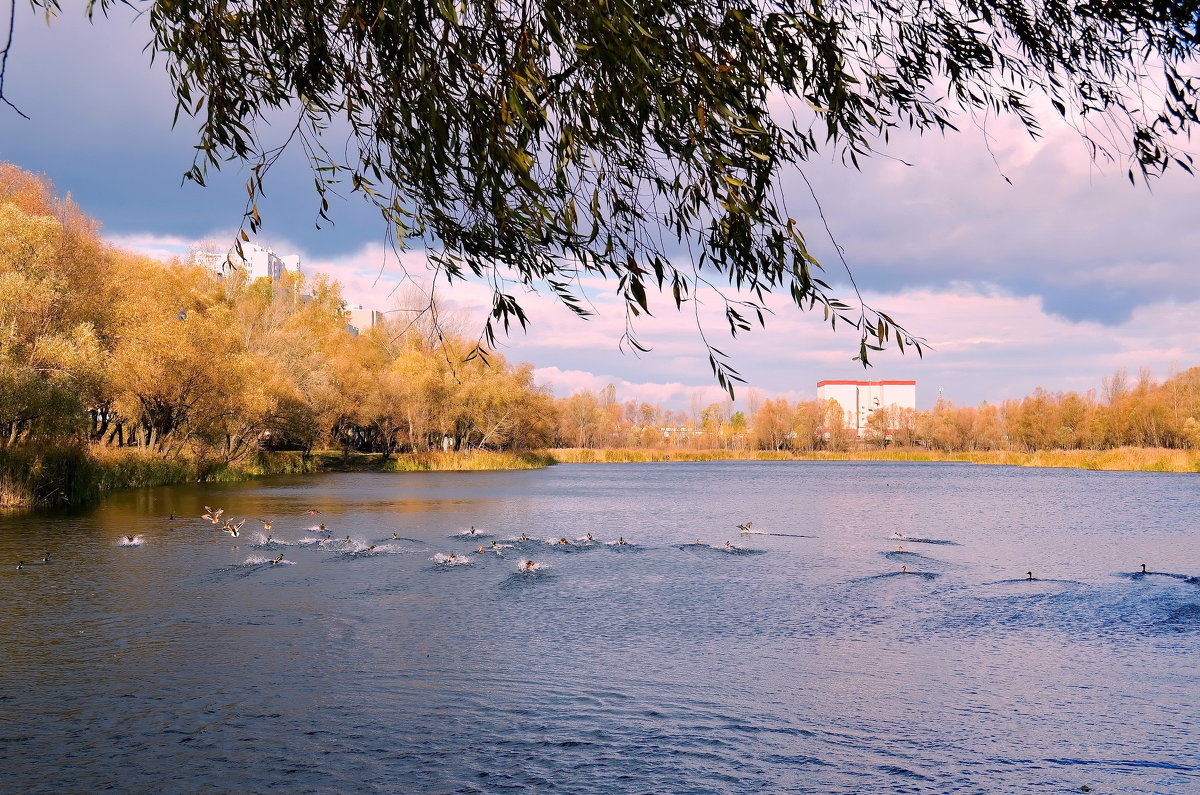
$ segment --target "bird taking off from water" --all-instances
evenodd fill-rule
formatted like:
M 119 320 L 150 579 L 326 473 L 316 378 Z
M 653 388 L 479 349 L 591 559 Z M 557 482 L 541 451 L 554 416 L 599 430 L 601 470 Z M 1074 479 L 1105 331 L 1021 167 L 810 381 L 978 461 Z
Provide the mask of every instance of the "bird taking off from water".
M 320 513 L 319 509 L 313 508 L 309 508 L 304 512 L 308 515 L 316 515 Z
M 747 534 L 752 532 L 752 521 L 748 521 L 738 525 L 737 527 L 742 534 Z
M 207 520 L 216 525 L 220 520 L 221 515 L 225 512 L 222 508 L 214 509 L 208 506 L 205 506 L 206 513 L 200 517 Z

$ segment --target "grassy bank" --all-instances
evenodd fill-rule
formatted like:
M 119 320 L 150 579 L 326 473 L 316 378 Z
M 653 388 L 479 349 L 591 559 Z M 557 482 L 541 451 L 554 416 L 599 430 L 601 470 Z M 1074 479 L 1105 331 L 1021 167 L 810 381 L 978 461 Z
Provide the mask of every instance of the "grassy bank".
M 24 508 L 80 505 L 97 500 L 112 490 L 200 482 L 237 482 L 271 475 L 358 471 L 404 472 L 423 471 L 463 471 L 535 469 L 557 463 L 546 454 L 475 451 L 419 453 L 385 457 L 380 454 L 344 453 L 340 451 L 316 451 L 308 455 L 298 452 L 261 452 L 231 466 L 222 462 L 200 461 L 187 458 L 170 459 L 139 449 L 75 446 L 63 446 L 38 449 L 9 449 L 0 451 L 0 508 Z
M 841 452 L 814 451 L 809 452 L 658 449 L 596 449 L 562 448 L 547 450 L 547 454 L 560 463 L 637 463 L 670 461 L 679 462 L 747 460 L 753 461 L 778 460 L 886 461 L 949 462 L 1036 467 L 1073 468 L 1095 470 L 1200 473 L 1200 451 L 1127 447 L 1104 450 L 1060 450 L 1033 452 L 997 451 L 943 452 L 920 448 L 865 449 Z

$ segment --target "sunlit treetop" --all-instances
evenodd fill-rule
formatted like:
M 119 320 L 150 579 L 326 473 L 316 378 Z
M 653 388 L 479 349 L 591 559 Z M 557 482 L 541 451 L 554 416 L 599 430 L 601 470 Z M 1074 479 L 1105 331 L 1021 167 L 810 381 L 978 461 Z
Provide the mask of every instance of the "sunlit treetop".
M 1133 180 L 1192 162 L 1177 146 L 1197 120 L 1197 80 L 1187 73 L 1197 49 L 1196 4 L 1158 0 L 1019 1 L 879 0 L 749 0 L 469 2 L 446 0 L 291 0 L 285 3 L 218 0 L 129 0 L 150 14 L 153 56 L 167 67 L 178 102 L 175 116 L 199 121 L 196 162 L 186 175 L 200 184 L 229 158 L 251 164 L 245 227 L 254 232 L 262 224 L 257 205 L 271 166 L 287 148 L 300 148 L 311 163 L 321 218 L 327 218 L 329 192 L 358 192 L 378 207 L 397 246 L 423 246 L 440 278 L 484 278 L 493 288 L 493 309 L 481 341 L 489 346 L 499 328 L 528 322 L 518 299 L 525 288 L 550 290 L 576 313 L 588 314 L 580 278 L 603 276 L 624 299 L 629 321 L 624 341 L 640 349 L 631 321 L 651 309 L 654 287 L 680 308 L 703 287 L 716 288 L 733 334 L 763 321 L 768 294 L 785 293 L 796 305 L 858 328 L 860 360 L 887 344 L 921 347 L 923 342 L 857 296 L 835 297 L 788 208 L 782 178 L 817 153 L 833 154 L 850 166 L 885 145 L 893 128 L 945 131 L 964 115 L 1015 115 L 1033 135 L 1040 129 L 1033 109 L 1046 101 L 1076 127 L 1096 158 L 1118 160 Z M 727 389 L 740 378 L 706 340 L 714 373 Z M 117 0 L 89 0 L 89 12 L 105 10 Z M 60 0 L 32 0 L 56 14 Z

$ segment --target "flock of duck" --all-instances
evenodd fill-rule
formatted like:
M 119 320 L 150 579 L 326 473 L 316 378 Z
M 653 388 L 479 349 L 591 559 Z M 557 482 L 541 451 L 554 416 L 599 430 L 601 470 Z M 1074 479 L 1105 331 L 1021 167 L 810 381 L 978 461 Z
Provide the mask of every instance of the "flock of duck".
M 622 536 L 615 541 L 599 542 L 590 532 L 572 541 L 565 537 L 547 539 L 541 542 L 524 533 L 503 543 L 493 539 L 475 549 L 476 554 L 494 553 L 502 558 L 504 550 L 529 543 L 544 543 L 568 551 L 592 548 L 601 544 L 621 548 L 637 548 Z M 218 526 L 232 538 L 239 538 L 247 519 L 226 518 L 224 509 L 205 506 L 205 513 L 199 518 Z M 727 540 L 721 545 L 708 545 L 698 538 L 694 544 L 683 544 L 678 547 L 685 550 L 706 549 L 735 554 L 761 554 L 765 551 L 738 546 Z M 349 545 L 353 542 L 349 534 L 343 539 L 334 539 L 323 521 L 307 529 L 323 535 L 310 541 L 321 545 L 340 544 Z M 434 554 L 433 561 L 440 566 L 456 566 L 473 562 L 469 555 L 451 552 Z M 1157 574 L 1200 585 L 1200 576 L 1151 571 L 1144 562 L 1140 571 L 1126 575 L 1137 578 Z M 755 530 L 751 520 L 735 526 L 741 535 L 764 535 L 806 538 L 814 537 L 789 533 L 771 533 Z M 890 538 L 899 542 L 951 545 L 957 542 L 939 539 L 912 537 L 896 532 Z M 534 573 L 545 569 L 545 565 L 531 559 L 521 559 L 517 565 L 520 573 Z M 262 524 L 264 536 L 259 546 L 270 546 L 275 540 L 271 534 L 273 523 L 272 519 L 256 519 Z M 490 538 L 489 534 L 472 527 L 451 537 L 461 539 Z M 122 546 L 139 546 L 145 541 L 141 535 L 122 535 L 118 542 Z M 902 564 L 899 571 L 890 574 L 913 575 L 928 579 L 935 577 L 934 573 L 909 570 L 907 564 Z M 286 562 L 282 551 L 276 557 L 253 562 L 275 566 Z M 895 552 L 883 553 L 888 557 L 916 554 L 905 551 L 901 543 Z M 378 544 L 372 544 L 354 552 L 369 554 L 378 550 Z M 1027 571 L 1021 581 L 1038 582 L 1032 571 Z M 51 563 L 51 554 L 48 550 L 38 562 L 45 564 Z M 309 508 L 303 512 L 311 517 L 321 513 L 317 508 Z M 22 560 L 15 565 L 17 570 L 26 569 L 26 562 Z M 390 540 L 403 540 L 393 532 Z M 171 512 L 169 519 L 175 521 L 175 514 Z

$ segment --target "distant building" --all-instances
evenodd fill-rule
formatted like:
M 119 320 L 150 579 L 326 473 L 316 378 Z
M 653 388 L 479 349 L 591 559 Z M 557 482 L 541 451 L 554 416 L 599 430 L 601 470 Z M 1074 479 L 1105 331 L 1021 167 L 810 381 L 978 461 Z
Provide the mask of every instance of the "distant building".
M 383 313 L 375 310 L 366 309 L 361 305 L 349 305 L 346 310 L 347 328 L 352 334 L 357 335 L 363 332 L 368 331 L 383 322 Z
M 836 400 L 843 410 L 846 428 L 854 430 L 857 436 L 864 436 L 870 415 L 880 409 L 894 406 L 900 409 L 916 409 L 916 381 L 872 381 L 825 380 L 817 382 L 817 397 L 819 401 Z
M 280 256 L 270 249 L 255 243 L 245 242 L 241 244 L 241 254 L 235 247 L 224 253 L 209 251 L 196 251 L 193 255 L 193 264 L 203 266 L 219 278 L 224 278 L 235 270 L 244 270 L 249 281 L 264 278 L 274 281 L 280 280 L 285 272 L 299 274 L 301 270 L 299 255 Z

